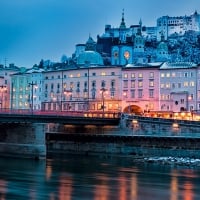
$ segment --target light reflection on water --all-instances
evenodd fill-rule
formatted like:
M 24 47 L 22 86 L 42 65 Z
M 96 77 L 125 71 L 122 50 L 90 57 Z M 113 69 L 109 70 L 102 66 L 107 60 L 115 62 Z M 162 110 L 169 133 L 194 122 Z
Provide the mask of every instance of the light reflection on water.
M 200 199 L 200 169 L 194 169 L 186 167 L 173 167 L 161 165 L 137 163 L 130 159 L 120 158 L 108 158 L 85 156 L 67 156 L 64 158 L 50 159 L 38 161 L 22 159 L 0 158 L 0 200 L 24 200 L 26 199 L 35 200 L 39 199 L 44 200 L 77 200 L 81 199 L 104 200 L 108 200 L 112 199 L 117 200 L 166 200 L 177 200 L 181 199 L 186 200 L 193 200 Z

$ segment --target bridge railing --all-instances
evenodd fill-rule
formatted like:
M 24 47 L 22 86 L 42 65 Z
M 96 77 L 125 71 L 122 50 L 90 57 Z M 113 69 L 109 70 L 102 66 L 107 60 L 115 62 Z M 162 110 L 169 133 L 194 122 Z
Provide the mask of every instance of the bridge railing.
M 44 111 L 36 110 L 32 111 L 25 109 L 1 109 L 0 112 L 0 114 L 21 115 L 44 115 L 51 116 L 49 115 L 64 116 L 80 117 L 95 118 L 120 118 L 120 113 L 118 112 L 107 112 L 105 111 L 104 113 L 100 111 Z

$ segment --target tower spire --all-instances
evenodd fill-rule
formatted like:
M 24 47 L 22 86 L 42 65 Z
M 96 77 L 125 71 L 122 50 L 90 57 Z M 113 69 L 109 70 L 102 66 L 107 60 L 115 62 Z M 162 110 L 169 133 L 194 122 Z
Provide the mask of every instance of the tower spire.
M 120 28 L 126 28 L 124 17 L 124 8 L 122 11 L 122 17 L 121 21 Z

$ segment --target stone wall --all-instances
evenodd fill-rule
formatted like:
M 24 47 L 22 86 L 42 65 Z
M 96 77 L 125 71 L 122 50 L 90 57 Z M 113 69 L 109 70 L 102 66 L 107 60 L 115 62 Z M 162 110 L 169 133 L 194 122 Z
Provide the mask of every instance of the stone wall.
M 20 157 L 29 158 L 33 158 L 38 159 L 47 157 L 46 156 L 46 145 L 45 138 L 46 126 L 45 124 L 35 123 L 31 124 L 27 123 L 23 124 L 24 123 L 15 123 L 17 124 L 12 123 L 10 124 L 1 124 L 0 127 L 0 154 L 4 156 Z

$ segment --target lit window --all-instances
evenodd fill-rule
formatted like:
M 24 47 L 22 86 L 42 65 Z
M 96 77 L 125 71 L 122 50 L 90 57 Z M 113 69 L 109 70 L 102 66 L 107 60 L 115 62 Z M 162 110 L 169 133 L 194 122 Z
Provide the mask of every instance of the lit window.
M 106 72 L 101 72 L 101 76 L 106 76 Z
M 138 81 L 138 87 L 143 87 L 143 81 Z
M 79 74 L 78 72 L 77 77 L 80 77 L 80 73 Z
M 141 73 L 139 73 L 138 76 L 138 78 L 143 78 L 143 74 Z
M 135 73 L 131 73 L 131 78 L 135 78 Z
M 161 73 L 161 77 L 165 77 L 165 74 L 163 73 Z
M 190 84 L 191 87 L 194 87 L 195 85 L 194 81 L 191 81 Z
M 149 87 L 154 87 L 154 81 L 152 80 L 150 81 L 149 82 Z
M 184 87 L 188 87 L 189 83 L 188 85 L 188 82 L 184 82 Z
M 124 78 L 128 78 L 128 74 L 126 73 L 124 73 Z
M 170 83 L 166 83 L 165 87 L 168 88 L 170 88 Z
M 170 73 L 168 73 L 167 72 L 166 77 L 170 77 Z
M 135 88 L 135 80 L 132 80 L 131 83 L 131 88 Z

